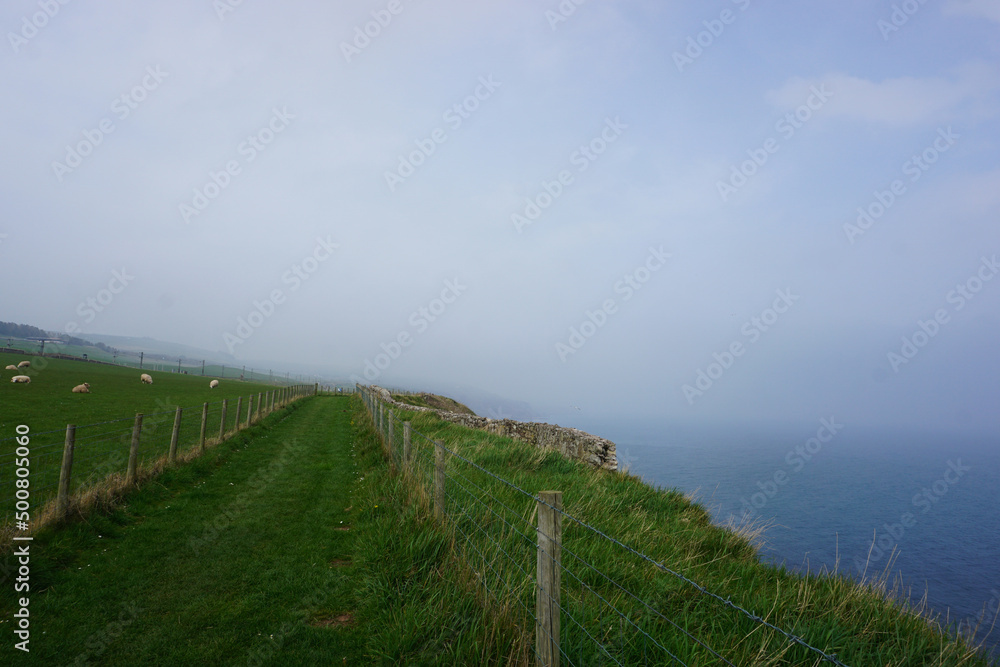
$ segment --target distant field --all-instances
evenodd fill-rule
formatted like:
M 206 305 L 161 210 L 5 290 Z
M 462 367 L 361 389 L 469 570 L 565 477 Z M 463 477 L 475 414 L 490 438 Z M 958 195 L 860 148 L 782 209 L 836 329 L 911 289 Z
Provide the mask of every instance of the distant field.
M 77 361 L 46 358 L 46 368 L 39 369 L 38 357 L 0 353 L 0 369 L 26 358 L 35 366 L 26 373 L 33 379 L 28 385 L 10 383 L 11 377 L 22 372 L 0 370 L 0 441 L 12 435 L 15 425 L 26 424 L 34 432 L 62 430 L 70 423 L 81 425 L 122 418 L 132 418 L 138 412 L 149 414 L 180 407 L 199 406 L 205 402 L 214 402 L 274 389 L 274 385 L 227 379 L 215 389 L 210 389 L 208 377 L 138 369 Z M 85 382 L 90 384 L 91 394 L 72 394 L 71 388 Z M 142 372 L 148 372 L 154 379 L 153 385 L 141 384 L 139 377 Z
M 183 408 L 178 450 L 183 451 L 200 442 L 202 405 L 209 402 L 206 438 L 217 437 L 220 431 L 223 399 L 230 399 L 224 431 L 235 430 L 237 398 L 244 397 L 240 420 L 246 422 L 249 397 L 277 389 L 275 385 L 224 379 L 216 389 L 209 388 L 209 377 L 146 370 L 153 378 L 153 385 L 142 384 L 139 369 L 87 362 L 0 353 L 0 369 L 26 358 L 33 363 L 28 372 L 0 370 L 0 523 L 7 516 L 14 499 L 14 458 L 16 427 L 23 425 L 30 429 L 31 475 L 33 505 L 52 495 L 56 489 L 67 423 L 77 425 L 73 472 L 73 488 L 115 472 L 125 472 L 135 413 L 143 413 L 144 417 L 139 456 L 141 462 L 149 462 L 168 452 L 176 407 Z M 31 384 L 14 384 L 9 380 L 18 373 L 31 376 Z M 91 385 L 89 394 L 73 394 L 70 389 L 85 382 Z

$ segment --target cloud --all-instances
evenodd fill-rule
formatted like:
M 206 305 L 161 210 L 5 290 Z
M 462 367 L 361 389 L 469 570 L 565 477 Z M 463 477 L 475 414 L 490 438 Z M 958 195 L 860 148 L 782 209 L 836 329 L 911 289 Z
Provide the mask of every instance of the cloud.
M 969 104 L 995 95 L 1000 86 L 1000 72 L 994 66 L 980 65 L 967 65 L 959 69 L 954 77 L 901 77 L 877 82 L 841 73 L 832 73 L 820 78 L 793 77 L 779 88 L 766 94 L 766 100 L 779 108 L 791 110 L 805 103 L 814 89 L 825 89 L 832 97 L 822 108 L 823 115 L 843 116 L 852 119 L 897 126 L 909 126 L 953 120 L 961 114 Z
M 942 9 L 944 15 L 961 15 L 985 18 L 1000 23 L 1000 3 L 995 0 L 951 0 Z

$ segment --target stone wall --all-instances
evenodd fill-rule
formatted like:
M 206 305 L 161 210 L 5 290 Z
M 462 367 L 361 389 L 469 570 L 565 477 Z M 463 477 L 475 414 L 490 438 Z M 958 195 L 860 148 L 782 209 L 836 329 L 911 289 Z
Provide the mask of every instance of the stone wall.
M 438 410 L 401 403 L 393 399 L 390 393 L 384 387 L 370 386 L 380 399 L 395 409 L 414 411 L 426 411 L 435 412 L 440 418 L 453 423 L 521 441 L 539 447 L 555 449 L 570 458 L 584 461 L 595 467 L 610 470 L 617 470 L 616 444 L 611 441 L 573 428 L 534 422 L 521 422 L 510 419 L 492 419 L 478 416 Z

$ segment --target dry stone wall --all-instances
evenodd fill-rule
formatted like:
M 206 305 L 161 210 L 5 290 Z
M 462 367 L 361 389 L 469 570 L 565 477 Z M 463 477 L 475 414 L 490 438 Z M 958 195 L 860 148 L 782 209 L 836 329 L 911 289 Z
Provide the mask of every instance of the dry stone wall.
M 610 470 L 617 470 L 616 444 L 611 441 L 573 428 L 534 422 L 522 422 L 510 419 L 495 419 L 404 404 L 394 400 L 388 390 L 375 386 L 371 386 L 379 398 L 395 409 L 435 412 L 440 418 L 450 422 L 518 440 L 539 447 L 555 449 L 570 458 L 584 461 L 595 467 Z

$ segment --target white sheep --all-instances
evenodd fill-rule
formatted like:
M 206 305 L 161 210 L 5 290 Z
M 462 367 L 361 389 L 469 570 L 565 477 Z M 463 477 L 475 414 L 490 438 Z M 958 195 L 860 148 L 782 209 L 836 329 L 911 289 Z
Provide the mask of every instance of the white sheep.
M 210 383 L 209 387 L 213 389 L 219 386 L 219 382 L 217 379 L 213 379 Z
M 72 393 L 90 393 L 90 387 L 89 383 L 84 383 L 74 387 L 72 390 Z
M 23 368 L 27 368 L 31 366 L 30 361 L 25 360 L 18 363 L 17 366 L 18 369 Z
M 6 370 L 18 370 L 18 367 L 15 365 L 7 365 L 5 369 Z
M 25 375 L 20 375 L 12 377 L 11 382 L 14 383 L 30 383 L 31 381 L 30 377 Z
M 151 376 L 147 374 L 143 373 L 140 377 L 142 383 L 148 384 L 152 384 L 153 380 Z

